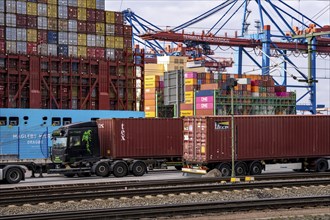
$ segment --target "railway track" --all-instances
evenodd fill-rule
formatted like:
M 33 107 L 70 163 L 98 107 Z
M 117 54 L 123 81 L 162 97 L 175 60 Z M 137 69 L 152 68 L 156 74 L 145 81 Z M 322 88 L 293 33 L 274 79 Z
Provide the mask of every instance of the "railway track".
M 0 216 L 0 220 L 23 219 L 48 220 L 55 219 L 59 219 L 63 220 L 68 219 L 129 219 L 146 218 L 169 217 L 174 217 L 178 215 L 183 216 L 197 214 L 218 213 L 232 211 L 230 212 L 239 211 L 268 209 L 291 208 L 296 207 L 300 208 L 305 207 L 310 207 L 330 205 L 330 195 L 326 196 L 310 197 L 288 198 L 266 199 L 253 200 L 216 202 L 200 203 L 173 205 L 151 206 L 121 208 L 103 209 L 97 209 L 73 211 L 64 211 L 60 212 L 19 215 L 7 216 Z
M 67 188 L 50 188 L 37 191 L 30 191 L 27 189 L 21 190 L 7 191 L 5 190 L 1 192 L 0 202 L 0 206 L 32 204 L 56 202 L 59 201 L 63 202 L 68 201 L 77 201 L 89 199 L 97 199 L 129 197 L 140 196 L 167 194 L 171 194 L 190 193 L 195 192 L 233 190 L 252 189 L 292 187 L 306 186 L 329 185 L 330 183 L 330 179 L 320 179 L 292 181 L 272 181 L 248 183 L 224 184 L 207 179 L 205 182 L 203 178 L 201 179 L 195 179 L 182 183 L 182 181 L 173 181 L 169 180 L 164 183 L 164 181 L 158 182 L 136 182 L 136 183 L 101 186 L 96 185 L 90 186 L 72 186 Z

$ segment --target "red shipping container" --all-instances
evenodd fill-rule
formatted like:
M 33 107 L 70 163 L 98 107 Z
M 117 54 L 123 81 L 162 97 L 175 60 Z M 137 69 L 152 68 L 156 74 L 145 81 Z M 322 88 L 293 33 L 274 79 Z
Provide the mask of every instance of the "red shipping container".
M 37 40 L 39 44 L 43 43 L 47 43 L 48 39 L 48 32 L 45 30 L 38 30 L 38 34 L 37 38 L 38 38 Z
M 70 19 L 74 19 L 75 21 L 78 17 L 78 11 L 77 7 L 69 6 L 68 7 L 68 18 Z
M 32 16 L 28 15 L 27 18 L 27 27 L 30 28 L 37 28 L 37 16 Z
M 0 53 L 5 54 L 6 52 L 6 46 L 5 41 L 0 41 Z
M 156 119 L 140 118 L 138 119 L 101 119 L 97 120 L 100 144 L 100 148 L 101 156 L 110 157 L 114 159 L 127 158 L 135 158 L 137 159 L 152 158 L 182 157 L 182 142 L 183 136 L 182 134 L 183 128 L 181 119 Z
M 102 10 L 96 10 L 95 13 L 95 20 L 98 22 L 104 22 L 105 20 L 105 12 Z
M 87 33 L 91 34 L 95 34 L 96 32 L 96 26 L 95 22 L 88 22 L 86 23 L 87 27 L 86 30 L 87 28 Z
M 27 26 L 27 17 L 26 15 L 18 14 L 17 13 L 16 22 L 16 26 L 19 28 L 26 28 Z
M 115 25 L 115 35 L 118 36 L 123 36 L 124 32 L 124 26 L 122 25 Z
M 214 113 L 213 109 L 196 109 L 195 112 L 196 115 L 199 116 L 213 116 L 214 114 Z
M 128 36 L 128 37 L 132 36 L 132 26 L 126 25 L 122 26 L 124 27 L 124 36 Z
M 77 24 L 77 31 L 80 33 L 86 33 L 87 29 L 87 26 L 85 21 L 78 21 Z
M 5 27 L 1 26 L 0 27 L 0 40 L 5 40 Z
M 86 13 L 87 17 L 87 21 L 95 22 L 96 13 L 95 9 L 87 9 Z
M 103 48 L 96 48 L 95 51 L 95 57 L 97 58 L 101 58 L 101 59 L 105 58 L 105 49 Z
M 123 20 L 123 14 L 120 12 L 115 12 L 115 23 L 118 24 L 122 25 L 124 23 Z
M 132 38 L 124 38 L 124 48 L 128 48 L 128 49 L 132 48 Z
M 282 116 L 235 116 L 234 120 L 235 126 L 235 160 L 242 160 L 246 161 L 263 160 L 286 159 L 311 158 L 326 156 L 330 156 L 330 140 L 329 136 L 330 132 L 330 117 L 325 115 L 284 115 Z M 231 117 L 227 116 L 203 117 L 193 117 L 183 119 L 184 123 L 184 136 L 190 139 L 185 138 L 183 154 L 184 159 L 194 163 L 206 163 L 231 162 Z
M 180 106 L 180 110 L 194 110 L 194 108 L 193 104 L 187 104 L 181 103 Z
M 27 43 L 27 54 L 33 55 L 31 54 L 37 54 L 38 52 L 37 47 L 37 43 Z
M 95 58 L 95 48 L 88 47 L 87 50 L 88 57 L 92 57 Z

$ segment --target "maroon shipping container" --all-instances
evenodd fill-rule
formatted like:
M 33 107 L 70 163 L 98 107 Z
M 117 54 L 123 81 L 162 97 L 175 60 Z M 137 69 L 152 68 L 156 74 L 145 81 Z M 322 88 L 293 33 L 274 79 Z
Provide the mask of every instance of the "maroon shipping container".
M 91 47 L 88 47 L 87 50 L 88 57 L 95 57 L 96 56 L 95 53 L 95 48 Z
M 242 161 L 285 159 L 314 158 L 330 156 L 330 116 L 311 115 L 307 116 L 295 115 L 285 116 L 235 116 L 234 120 L 235 128 L 235 160 Z M 183 151 L 185 160 L 194 163 L 203 164 L 225 162 L 231 161 L 231 117 L 225 116 L 215 117 L 194 117 L 184 118 L 184 147 Z
M 37 28 L 37 16 L 32 16 L 28 15 L 27 18 L 27 27 L 30 28 Z
M 124 36 L 128 37 L 132 36 L 132 26 L 126 25 L 124 25 Z
M 77 24 L 77 29 L 78 33 L 86 33 L 87 29 L 86 22 L 84 21 L 78 21 Z
M 120 12 L 115 12 L 115 23 L 118 24 L 122 25 L 124 23 L 123 20 L 123 14 Z
M 0 40 L 5 40 L 5 28 L 2 26 L 0 26 Z
M 36 54 L 38 53 L 37 46 L 39 44 L 35 43 L 29 43 L 28 41 L 27 46 L 27 54 L 33 55 L 31 54 Z
M 96 48 L 95 51 L 95 57 L 98 58 L 104 59 L 105 57 L 105 49 L 103 48 Z
M 97 120 L 100 144 L 101 156 L 110 157 L 114 159 L 129 158 L 139 159 L 158 158 L 174 158 L 172 157 L 181 158 L 182 156 L 182 137 L 183 139 L 182 130 L 183 128 L 181 119 L 175 119 L 171 118 L 163 119 L 156 119 L 141 118 L 137 119 L 101 119 Z
M 6 48 L 5 41 L 0 41 L 0 53 L 4 54 L 6 52 Z
M 76 20 L 78 17 L 78 11 L 77 7 L 68 6 L 68 19 L 72 19 Z
M 26 28 L 27 26 L 27 17 L 26 15 L 18 14 L 17 15 L 16 22 L 16 26 L 19 28 Z
M 105 12 L 102 10 L 96 10 L 95 13 L 95 18 L 96 22 L 104 22 L 105 20 Z
M 87 17 L 87 21 L 95 22 L 96 14 L 95 9 L 87 9 L 86 13 Z
M 89 34 L 95 34 L 96 30 L 96 23 L 94 22 L 87 22 L 87 27 L 86 27 L 88 35 Z
M 48 32 L 45 30 L 38 30 L 38 37 L 37 35 L 38 40 L 37 38 L 39 44 L 42 43 L 47 43 L 48 37 Z
M 118 36 L 123 36 L 124 32 L 124 26 L 122 25 L 115 25 L 115 35 Z

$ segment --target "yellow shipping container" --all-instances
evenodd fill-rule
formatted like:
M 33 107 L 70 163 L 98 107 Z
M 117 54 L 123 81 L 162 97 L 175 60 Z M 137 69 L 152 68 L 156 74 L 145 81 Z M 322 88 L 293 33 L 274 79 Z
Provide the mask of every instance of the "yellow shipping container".
M 27 29 L 27 41 L 30 42 L 37 42 L 37 29 Z
M 156 112 L 145 112 L 145 117 L 148 118 L 156 117 Z
M 77 12 L 78 16 L 77 14 L 78 20 L 82 20 L 86 21 L 87 19 L 87 15 L 86 8 L 81 8 L 79 7 Z
M 106 36 L 106 48 L 115 48 L 115 37 L 111 36 Z
M 155 75 L 151 75 L 153 76 L 145 76 L 144 78 L 145 82 L 147 81 L 151 82 L 149 81 L 159 81 L 159 76 Z
M 115 37 L 115 47 L 113 48 L 122 49 L 123 49 L 124 44 L 124 40 L 123 37 Z
M 185 85 L 197 85 L 197 79 L 185 79 Z
M 185 104 L 193 104 L 193 97 L 189 98 L 186 98 L 185 96 Z
M 57 17 L 57 12 L 58 8 L 57 10 L 57 5 L 49 4 L 47 6 L 48 13 L 48 17 L 58 18 Z
M 27 15 L 32 15 L 37 16 L 37 3 L 31 2 L 27 2 Z
M 185 94 L 185 98 L 193 98 L 194 96 L 194 92 L 192 91 L 187 91 L 183 94 Z
M 81 56 L 82 57 L 86 57 L 87 55 L 87 48 L 83 46 L 78 46 L 78 50 L 77 54 L 79 58 Z
M 80 34 L 79 32 L 78 37 L 78 46 L 87 46 L 87 35 L 85 34 Z
M 145 81 L 144 88 L 155 88 L 156 86 L 156 82 L 154 81 L 147 81 L 149 82 Z
M 78 0 L 78 7 L 83 8 L 86 8 L 87 6 L 86 0 Z M 79 9 L 80 8 L 78 8 L 78 9 Z
M 193 110 L 181 110 L 180 113 L 180 117 L 194 116 L 193 115 Z
M 105 24 L 103 23 L 97 22 L 96 25 L 96 34 L 103 35 L 105 35 Z
M 58 1 L 56 0 L 48 0 L 48 2 L 47 0 L 48 4 L 52 4 L 57 5 L 58 3 Z
M 96 0 L 87 0 L 87 4 L 86 7 L 90 9 L 96 9 Z
M 114 24 L 115 22 L 115 13 L 112 11 L 106 11 L 106 23 L 109 23 Z

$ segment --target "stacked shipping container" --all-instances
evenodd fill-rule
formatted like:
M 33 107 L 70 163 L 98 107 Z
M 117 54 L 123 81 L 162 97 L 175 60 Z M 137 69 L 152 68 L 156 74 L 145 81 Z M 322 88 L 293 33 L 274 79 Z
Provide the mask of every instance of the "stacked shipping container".
M 104 11 L 104 0 L 8 0 L 0 2 L 0 90 L 2 97 L 0 101 L 0 107 L 41 108 L 104 109 L 136 109 L 136 81 L 143 77 L 143 60 L 139 59 L 141 64 L 134 65 L 134 57 L 143 57 L 139 51 L 132 52 L 132 27 L 124 25 L 123 16 L 121 12 Z M 136 77 L 136 71 L 142 72 L 141 76 Z

